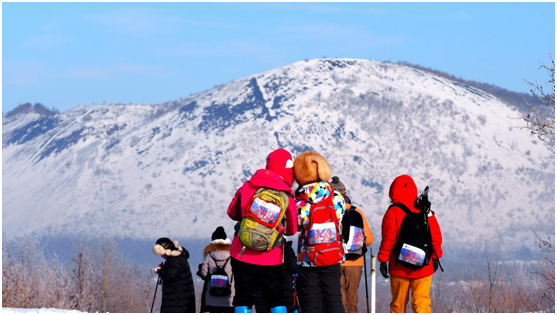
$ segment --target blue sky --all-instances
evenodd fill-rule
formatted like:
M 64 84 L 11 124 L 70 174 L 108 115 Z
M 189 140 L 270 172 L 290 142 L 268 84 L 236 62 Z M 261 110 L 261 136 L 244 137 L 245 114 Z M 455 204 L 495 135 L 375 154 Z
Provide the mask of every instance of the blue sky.
M 529 88 L 522 79 L 545 82 L 548 74 L 538 69 L 539 61 L 550 62 L 549 54 L 555 53 L 555 3 L 229 3 L 2 3 L 2 109 L 4 113 L 23 102 L 39 102 L 63 111 L 79 105 L 105 102 L 156 104 L 177 99 L 241 77 L 283 66 L 306 58 L 335 57 L 398 61 L 406 61 L 447 72 L 467 79 L 490 83 L 515 91 L 528 92 Z

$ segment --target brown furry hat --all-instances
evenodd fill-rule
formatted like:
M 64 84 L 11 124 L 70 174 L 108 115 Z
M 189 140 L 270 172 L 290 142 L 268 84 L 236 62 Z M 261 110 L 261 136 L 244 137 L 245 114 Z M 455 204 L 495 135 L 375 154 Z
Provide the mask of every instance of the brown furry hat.
M 332 173 L 329 165 L 326 159 L 322 156 L 316 152 L 304 152 L 296 157 L 294 164 L 294 177 L 297 183 L 301 186 L 311 183 L 322 181 L 329 181 Z

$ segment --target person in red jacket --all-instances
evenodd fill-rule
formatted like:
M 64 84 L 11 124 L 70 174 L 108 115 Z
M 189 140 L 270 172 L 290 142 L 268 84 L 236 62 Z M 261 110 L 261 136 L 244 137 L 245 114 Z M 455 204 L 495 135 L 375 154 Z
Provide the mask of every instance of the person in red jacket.
M 395 261 L 394 249 L 400 234 L 400 227 L 406 213 L 397 206 L 393 206 L 388 209 L 383 218 L 382 225 L 382 237 L 378 257 L 381 274 L 388 279 L 387 262 L 390 268 L 392 301 L 389 308 L 392 313 L 404 313 L 409 300 L 410 290 L 412 294 L 411 304 L 414 313 L 431 313 L 430 288 L 433 274 L 436 270 L 438 265 L 438 259 L 442 257 L 443 253 L 441 246 L 442 238 L 438 222 L 431 211 L 429 215 L 428 222 L 430 227 L 433 251 L 432 263 L 415 270 L 405 267 Z M 407 175 L 396 177 L 390 187 L 389 196 L 393 204 L 401 203 L 413 212 L 417 213 L 421 211 L 415 207 L 418 191 L 413 179 Z
M 271 312 L 286 312 L 286 300 L 283 293 L 284 276 L 283 269 L 283 246 L 276 247 L 269 251 L 257 251 L 244 246 L 236 233 L 230 250 L 232 269 L 235 281 L 235 294 L 233 302 L 236 313 L 243 312 L 250 312 L 254 304 L 256 288 L 261 288 L 266 304 L 270 307 Z M 241 188 L 236 192 L 227 212 L 230 218 L 235 221 L 240 221 L 245 217 L 252 200 L 258 189 L 262 187 L 285 192 L 288 196 L 288 205 L 284 216 L 286 220 L 284 235 L 294 235 L 297 231 L 297 208 L 292 189 L 293 179 L 293 158 L 291 153 L 281 148 L 270 153 L 267 159 L 266 169 L 257 170 L 250 180 L 245 182 Z

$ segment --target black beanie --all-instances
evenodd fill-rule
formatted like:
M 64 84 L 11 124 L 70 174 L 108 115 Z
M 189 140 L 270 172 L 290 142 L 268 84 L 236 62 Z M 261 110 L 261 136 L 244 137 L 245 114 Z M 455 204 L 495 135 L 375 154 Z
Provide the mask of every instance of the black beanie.
M 156 241 L 156 244 L 161 245 L 164 249 L 175 250 L 176 248 L 173 241 L 168 238 L 161 238 Z
M 330 183 L 333 189 L 336 190 L 343 195 L 347 195 L 345 194 L 347 193 L 345 185 L 341 182 L 337 176 L 333 176 L 331 181 Z
M 213 233 L 211 239 L 213 241 L 218 239 L 222 239 L 223 240 L 227 239 L 227 236 L 223 227 L 221 226 L 219 226 Z

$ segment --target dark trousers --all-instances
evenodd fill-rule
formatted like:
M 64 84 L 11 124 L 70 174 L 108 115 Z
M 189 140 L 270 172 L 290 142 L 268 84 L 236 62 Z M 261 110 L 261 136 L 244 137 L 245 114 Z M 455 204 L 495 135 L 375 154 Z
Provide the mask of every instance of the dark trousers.
M 283 294 L 286 301 L 285 305 L 288 313 L 293 313 L 296 308 L 294 297 L 294 289 L 292 279 L 292 275 L 288 274 L 289 273 L 284 272 L 283 281 L 284 281 L 283 290 Z M 255 292 L 255 308 L 257 313 L 270 313 L 270 307 L 268 307 L 264 299 L 262 291 L 258 288 Z
M 268 266 L 257 265 L 245 263 L 231 258 L 232 271 L 234 275 L 235 294 L 233 302 L 233 306 L 246 306 L 250 308 L 254 305 L 255 291 L 257 288 L 261 288 L 266 305 L 272 308 L 278 306 L 285 306 L 286 302 L 283 294 L 284 274 L 282 265 Z
M 210 306 L 206 306 L 206 308 L 207 312 L 212 313 L 234 313 L 234 308 L 232 307 L 222 307 Z
M 346 313 L 342 302 L 341 283 L 341 268 L 339 263 L 334 265 L 325 267 L 300 267 L 297 283 L 297 291 L 300 302 L 301 311 L 305 313 Z

